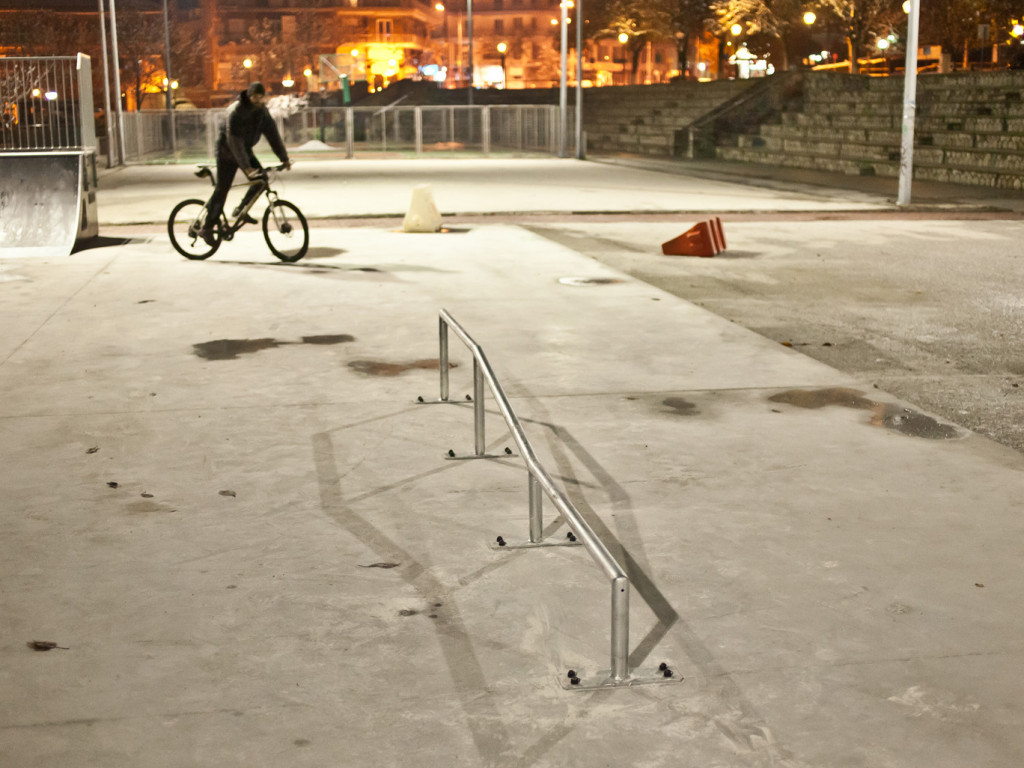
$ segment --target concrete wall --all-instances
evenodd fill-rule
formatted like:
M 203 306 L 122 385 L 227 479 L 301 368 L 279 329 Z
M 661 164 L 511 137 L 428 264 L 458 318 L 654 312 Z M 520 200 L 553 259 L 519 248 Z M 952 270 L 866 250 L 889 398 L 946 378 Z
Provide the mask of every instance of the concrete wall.
M 776 122 L 761 126 L 757 134 L 735 137 L 735 147 L 721 141 L 716 154 L 721 159 L 817 169 L 864 175 L 899 176 L 904 78 L 876 78 L 836 73 L 809 73 L 804 79 L 802 107 L 781 114 Z M 1008 71 L 919 76 L 915 128 L 914 178 L 1024 190 L 1024 71 Z

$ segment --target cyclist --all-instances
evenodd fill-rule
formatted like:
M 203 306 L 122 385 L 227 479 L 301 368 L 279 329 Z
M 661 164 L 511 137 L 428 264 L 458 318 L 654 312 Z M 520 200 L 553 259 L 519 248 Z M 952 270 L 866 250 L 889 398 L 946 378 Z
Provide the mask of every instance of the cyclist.
M 223 207 L 237 170 L 241 168 L 249 180 L 259 179 L 262 167 L 251 150 L 264 136 L 286 170 L 291 168 L 291 162 L 274 120 L 265 106 L 266 92 L 263 84 L 256 82 L 249 85 L 226 109 L 227 119 L 221 130 L 216 146 L 217 176 L 215 190 L 206 205 L 207 213 L 205 224 L 199 234 L 207 244 L 212 245 L 217 241 L 214 235 L 214 225 L 220 218 Z M 251 185 L 239 207 L 234 211 L 236 216 L 261 190 L 260 185 Z M 254 219 L 246 215 L 246 223 L 256 223 Z

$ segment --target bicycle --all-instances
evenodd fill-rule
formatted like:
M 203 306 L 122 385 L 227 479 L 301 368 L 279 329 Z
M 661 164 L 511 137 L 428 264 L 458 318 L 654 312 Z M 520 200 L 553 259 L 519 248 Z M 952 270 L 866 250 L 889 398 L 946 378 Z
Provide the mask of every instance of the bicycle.
M 267 245 L 277 258 L 285 262 L 296 262 L 307 252 L 309 241 L 309 229 L 306 219 L 297 206 L 278 197 L 271 187 L 268 171 L 281 171 L 285 166 L 279 165 L 265 170 L 256 178 L 242 182 L 247 185 L 261 185 L 260 192 L 252 197 L 249 203 L 234 213 L 231 222 L 223 212 L 213 229 L 215 240 L 213 245 L 207 244 L 199 234 L 206 222 L 207 211 L 204 200 L 188 199 L 176 205 L 168 219 L 168 232 L 173 246 L 181 254 L 190 260 L 203 260 L 213 255 L 224 241 L 230 241 L 238 230 L 247 223 L 247 214 L 262 194 L 267 197 L 268 206 L 262 217 L 262 229 Z M 201 178 L 209 178 L 212 185 L 216 185 L 214 166 L 200 165 L 195 175 Z

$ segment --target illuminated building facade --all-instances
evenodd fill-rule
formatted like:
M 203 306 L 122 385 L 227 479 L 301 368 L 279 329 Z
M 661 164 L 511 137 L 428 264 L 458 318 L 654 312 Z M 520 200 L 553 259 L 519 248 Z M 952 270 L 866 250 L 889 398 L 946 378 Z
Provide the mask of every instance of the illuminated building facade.
M 331 4 L 305 0 L 201 0 L 198 12 L 207 35 L 209 61 L 206 79 L 215 95 L 238 91 L 251 81 L 259 80 L 299 92 L 340 89 L 344 77 L 350 84 L 365 80 L 371 90 L 382 88 L 396 80 L 419 76 L 420 68 L 433 60 L 431 30 L 441 15 L 428 0 L 351 0 Z

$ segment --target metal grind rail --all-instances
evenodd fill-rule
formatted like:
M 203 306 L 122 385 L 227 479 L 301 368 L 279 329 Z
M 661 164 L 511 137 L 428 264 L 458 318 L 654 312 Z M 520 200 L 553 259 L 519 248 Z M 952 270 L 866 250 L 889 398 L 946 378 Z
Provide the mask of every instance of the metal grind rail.
M 447 311 L 442 308 L 439 321 L 440 359 L 440 386 L 441 402 L 449 402 L 448 353 L 448 328 L 462 340 L 473 354 L 475 457 L 484 457 L 484 383 L 487 383 L 529 471 L 530 544 L 539 545 L 543 538 L 541 490 L 550 498 L 574 533 L 610 581 L 611 591 L 611 654 L 610 677 L 606 684 L 627 684 L 630 680 L 628 664 L 630 582 L 623 569 L 561 490 L 555 486 L 550 476 L 538 460 L 528 439 L 482 349 Z

